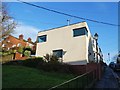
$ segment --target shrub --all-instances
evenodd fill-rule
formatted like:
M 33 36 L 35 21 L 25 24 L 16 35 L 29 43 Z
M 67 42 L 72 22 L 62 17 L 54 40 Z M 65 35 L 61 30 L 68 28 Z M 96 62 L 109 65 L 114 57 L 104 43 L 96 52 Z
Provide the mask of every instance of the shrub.
M 31 55 L 31 51 L 26 50 L 24 53 L 25 56 L 29 57 Z
M 34 57 L 36 58 L 31 58 L 24 60 L 14 61 L 6 63 L 6 65 L 21 65 L 29 67 L 31 67 L 43 70 L 49 72 L 50 71 L 64 73 L 71 73 L 70 69 L 68 64 L 65 64 L 58 61 L 58 58 L 56 61 L 56 57 L 53 57 L 50 59 L 51 61 L 46 62 L 43 58 L 39 57 Z
M 44 61 L 46 61 L 46 62 L 42 64 L 40 62 L 37 67 L 39 69 L 41 69 L 45 71 L 49 71 L 60 72 L 67 73 L 71 73 L 70 68 L 69 70 L 69 65 L 67 64 L 65 64 L 61 62 L 59 62 L 59 58 L 57 56 L 53 55 L 46 54 L 44 57 Z
M 39 63 L 40 64 L 44 63 L 44 62 L 43 58 L 39 57 L 40 58 L 30 58 L 26 60 L 23 61 L 22 65 L 24 66 L 33 67 L 37 67 Z
M 23 54 L 23 47 L 21 46 L 18 48 L 18 52 L 22 54 Z
M 46 54 L 44 57 L 44 60 L 48 62 L 49 63 L 59 63 L 59 58 L 57 56 L 53 55 Z
M 10 61 L 2 64 L 5 65 L 22 65 L 22 61 L 20 60 L 16 60 L 14 61 Z

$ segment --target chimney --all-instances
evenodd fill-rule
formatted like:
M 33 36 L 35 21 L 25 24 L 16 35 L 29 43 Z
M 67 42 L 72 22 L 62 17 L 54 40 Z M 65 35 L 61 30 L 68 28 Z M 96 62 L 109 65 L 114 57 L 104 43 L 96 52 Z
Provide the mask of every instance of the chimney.
M 7 41 L 8 41 L 10 37 L 11 36 L 9 36 L 4 39 Z
M 30 44 L 32 42 L 31 39 L 32 38 L 27 38 L 29 39 L 27 40 Z
M 20 36 L 19 34 L 19 39 L 22 40 L 23 40 L 23 34 L 21 34 Z

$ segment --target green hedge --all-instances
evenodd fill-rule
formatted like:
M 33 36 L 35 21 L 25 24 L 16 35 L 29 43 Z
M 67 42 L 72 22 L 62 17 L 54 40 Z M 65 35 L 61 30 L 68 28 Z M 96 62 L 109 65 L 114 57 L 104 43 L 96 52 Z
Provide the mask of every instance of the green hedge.
M 30 58 L 26 60 L 22 61 L 22 64 L 23 66 L 34 67 L 36 68 L 39 64 L 41 64 L 45 63 L 43 59 L 44 58 L 38 57 L 40 58 Z
M 40 58 L 30 58 L 26 60 L 23 60 L 11 61 L 7 63 L 4 64 L 7 65 L 20 65 L 28 67 L 30 67 L 42 70 L 49 72 L 50 71 L 57 72 L 70 73 L 71 73 L 70 68 L 69 70 L 69 65 L 67 64 L 65 64 L 57 62 L 56 63 L 54 62 L 55 63 L 50 62 L 46 62 L 42 59 L 44 58 L 38 57 Z

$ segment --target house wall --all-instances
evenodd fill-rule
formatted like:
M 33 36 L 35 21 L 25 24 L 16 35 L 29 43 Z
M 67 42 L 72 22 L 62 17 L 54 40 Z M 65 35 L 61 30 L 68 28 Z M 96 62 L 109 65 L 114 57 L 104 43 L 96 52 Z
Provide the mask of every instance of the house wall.
M 72 25 L 59 28 L 52 29 L 48 31 L 39 32 L 38 35 L 38 36 L 47 35 L 47 40 L 46 42 L 38 43 L 37 44 L 36 54 L 37 58 L 39 56 L 43 56 L 47 54 L 48 52 L 48 54 L 52 54 L 53 49 L 54 50 L 63 49 L 64 53 L 63 58 L 63 62 L 68 63 L 74 65 L 83 65 L 88 63 L 89 62 L 88 59 L 88 47 L 89 39 L 91 35 L 88 27 L 86 22 L 81 22 L 83 23 L 74 24 Z M 84 35 L 75 37 L 73 37 L 73 29 L 80 28 L 82 27 L 86 27 L 88 30 L 88 36 Z
M 95 60 L 94 54 L 95 52 L 94 51 L 94 47 L 93 40 L 92 36 L 89 36 L 88 40 L 89 38 L 88 43 L 88 58 L 89 62 L 91 62 Z
M 10 35 L 6 38 L 6 39 L 2 41 L 2 44 L 5 44 L 5 48 L 13 48 L 13 44 L 15 47 L 18 47 L 18 44 L 22 44 L 20 45 L 24 47 L 26 46 L 26 42 L 22 40 L 20 40 Z
M 10 36 L 6 37 L 7 38 L 3 40 L 0 44 L 1 47 L 4 48 L 8 50 L 14 48 L 15 46 L 17 50 L 17 47 L 21 47 L 19 46 L 25 47 L 29 46 L 32 50 L 35 45 L 34 44 L 34 43 L 26 41 L 23 39 L 23 34 L 21 38 L 20 36 L 21 36 L 20 34 L 19 38 L 17 38 L 13 36 L 9 35 Z

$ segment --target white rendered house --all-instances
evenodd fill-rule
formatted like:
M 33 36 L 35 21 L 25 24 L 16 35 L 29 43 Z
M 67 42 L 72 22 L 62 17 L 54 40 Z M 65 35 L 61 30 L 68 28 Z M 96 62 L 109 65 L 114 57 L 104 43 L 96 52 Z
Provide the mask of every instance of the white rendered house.
M 64 63 L 68 63 L 72 65 L 84 65 L 90 62 L 95 60 L 95 56 L 93 46 L 94 48 L 93 38 L 88 27 L 87 23 L 85 22 L 81 22 L 79 23 L 73 24 L 56 28 L 51 29 L 39 32 L 37 38 L 38 41 L 36 51 L 36 56 L 39 57 L 43 56 L 47 54 L 53 54 L 57 56 L 62 59 Z

